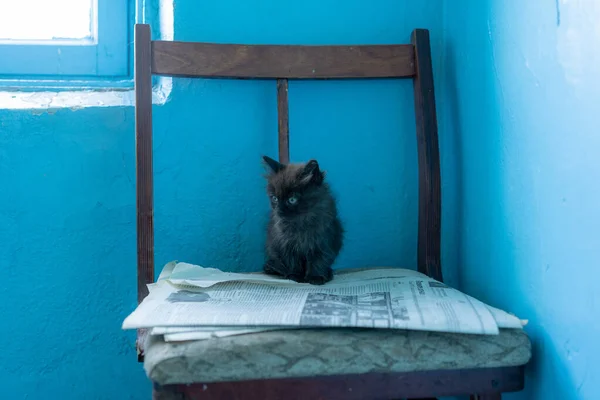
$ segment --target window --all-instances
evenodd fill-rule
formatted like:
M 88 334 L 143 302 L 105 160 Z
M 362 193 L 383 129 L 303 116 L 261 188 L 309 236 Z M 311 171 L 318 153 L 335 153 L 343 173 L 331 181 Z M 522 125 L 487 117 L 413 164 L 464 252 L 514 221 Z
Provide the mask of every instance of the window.
M 25 76 L 56 77 L 76 77 L 80 79 L 84 77 L 125 77 L 129 75 L 128 28 L 128 0 L 0 0 L 0 78 L 21 78 Z

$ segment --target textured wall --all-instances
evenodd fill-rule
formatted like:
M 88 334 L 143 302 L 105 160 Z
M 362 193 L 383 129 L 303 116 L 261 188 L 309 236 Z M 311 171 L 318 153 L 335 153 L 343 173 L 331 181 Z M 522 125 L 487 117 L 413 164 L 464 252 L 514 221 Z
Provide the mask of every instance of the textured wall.
M 40 397 L 83 399 L 149 398 L 150 386 L 135 358 L 133 333 L 120 331 L 121 320 L 135 307 L 135 255 L 134 128 L 132 108 L 108 107 L 44 112 L 0 110 L 0 290 L 9 303 L 0 302 L 0 314 L 6 322 L 1 332 L 0 383 L 7 398 Z M 156 266 L 174 259 L 232 270 L 260 270 L 267 209 L 260 155 L 276 153 L 275 85 L 271 82 L 195 81 L 175 80 L 171 101 L 155 109 Z M 393 265 L 412 267 L 416 264 L 417 176 L 411 81 L 383 82 L 343 82 L 297 83 L 290 84 L 291 159 L 319 158 L 339 198 L 341 214 L 348 231 L 347 245 L 336 266 Z M 431 28 L 437 80 L 441 83 L 442 12 L 440 0 L 403 3 L 387 0 L 337 2 L 326 0 L 285 3 L 276 1 L 248 2 L 236 0 L 205 2 L 181 0 L 174 4 L 174 39 L 253 43 L 357 44 L 408 42 L 413 27 Z M 444 182 L 444 269 L 452 284 L 456 251 L 454 230 L 454 155 L 452 143 L 441 133 Z M 438 96 L 443 99 L 444 86 L 440 84 Z
M 123 389 L 134 398 L 148 398 L 150 392 L 141 368 L 136 362 L 133 333 L 119 331 L 122 320 L 135 304 L 135 225 L 133 109 L 105 108 L 35 114 L 30 111 L 0 111 L 0 266 L 2 273 L 0 291 L 4 299 L 0 304 L 1 328 L 0 382 L 7 399 L 47 397 L 69 399 L 100 398 L 125 398 L 119 394 Z
M 597 339 L 600 323 L 597 317 L 600 298 L 597 282 L 600 277 L 600 214 L 598 184 L 600 180 L 598 113 L 600 109 L 600 46 L 600 3 L 591 1 L 555 0 L 520 1 L 464 0 L 449 6 L 445 14 L 447 47 L 445 85 L 457 88 L 448 92 L 446 131 L 460 142 L 461 161 L 457 173 L 461 176 L 460 229 L 460 278 L 462 289 L 490 303 L 514 312 L 530 321 L 528 329 L 534 344 L 533 361 L 528 371 L 526 392 L 505 397 L 509 399 L 600 399 L 600 369 L 596 363 L 600 348 Z

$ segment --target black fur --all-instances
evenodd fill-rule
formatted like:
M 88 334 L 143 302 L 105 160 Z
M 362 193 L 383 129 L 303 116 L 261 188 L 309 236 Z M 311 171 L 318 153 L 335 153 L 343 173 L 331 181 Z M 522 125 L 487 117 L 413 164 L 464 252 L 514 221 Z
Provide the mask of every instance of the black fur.
M 333 277 L 332 266 L 342 247 L 344 231 L 337 213 L 336 203 L 327 184 L 324 180 L 325 174 L 315 159 L 303 164 L 294 164 L 284 165 L 266 156 L 262 157 L 271 171 L 267 176 L 267 191 L 271 204 L 271 214 L 268 227 L 266 245 L 267 260 L 264 266 L 264 271 L 269 274 L 279 275 L 298 282 L 306 282 L 319 285 L 330 281 Z

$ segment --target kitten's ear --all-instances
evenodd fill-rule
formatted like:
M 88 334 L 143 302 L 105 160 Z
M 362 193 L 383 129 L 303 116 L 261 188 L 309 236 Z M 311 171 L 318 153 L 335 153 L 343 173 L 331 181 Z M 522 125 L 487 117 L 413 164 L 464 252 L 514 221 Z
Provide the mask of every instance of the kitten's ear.
M 263 159 L 265 162 L 269 167 L 273 173 L 277 173 L 284 169 L 285 165 L 280 163 L 277 161 L 267 156 L 263 156 Z
M 319 184 L 323 182 L 325 174 L 322 170 L 321 172 L 318 162 L 315 160 L 311 160 L 306 163 L 300 177 L 300 182 L 304 184 L 312 183 Z

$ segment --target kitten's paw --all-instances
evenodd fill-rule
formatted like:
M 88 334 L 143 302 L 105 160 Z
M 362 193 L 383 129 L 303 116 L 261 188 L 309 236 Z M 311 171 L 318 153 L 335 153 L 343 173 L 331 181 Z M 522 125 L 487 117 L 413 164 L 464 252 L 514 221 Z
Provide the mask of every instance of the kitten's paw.
M 323 271 L 323 274 L 315 275 L 310 275 L 306 276 L 306 282 L 307 282 L 314 285 L 322 285 L 332 280 L 333 278 L 333 270 L 330 268 L 326 269 L 328 270 Z
M 322 285 L 332 280 L 332 276 L 308 276 L 305 281 L 313 285 Z
M 326 277 L 318 276 L 309 276 L 305 281 L 312 285 L 322 285 L 329 281 Z
M 303 283 L 306 282 L 303 276 L 299 274 L 289 274 L 284 277 L 287 279 L 292 280 L 299 283 Z

